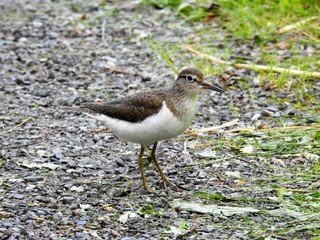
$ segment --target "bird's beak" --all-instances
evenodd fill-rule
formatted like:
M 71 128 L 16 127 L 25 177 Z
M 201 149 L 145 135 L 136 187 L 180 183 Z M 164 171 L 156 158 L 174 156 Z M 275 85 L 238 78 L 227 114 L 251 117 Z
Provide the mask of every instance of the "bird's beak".
M 210 84 L 206 82 L 199 82 L 199 85 L 202 86 L 203 89 L 207 89 L 215 91 L 221 93 L 225 92 L 224 91 L 221 87 L 215 84 Z

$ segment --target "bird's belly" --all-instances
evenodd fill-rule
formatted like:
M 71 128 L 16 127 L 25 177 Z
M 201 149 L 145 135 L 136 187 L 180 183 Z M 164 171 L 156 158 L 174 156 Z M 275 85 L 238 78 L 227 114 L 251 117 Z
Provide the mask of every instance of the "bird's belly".
M 182 119 L 176 117 L 164 104 L 162 109 L 160 110 L 158 114 L 150 116 L 141 122 L 135 123 L 125 121 L 109 117 L 104 115 L 98 120 L 102 121 L 110 128 L 111 128 L 115 135 L 122 140 L 137 143 L 144 145 L 147 145 L 154 142 L 162 140 L 169 139 L 181 134 L 184 130 L 188 128 L 192 121 L 194 116 L 194 112 L 187 113 Z

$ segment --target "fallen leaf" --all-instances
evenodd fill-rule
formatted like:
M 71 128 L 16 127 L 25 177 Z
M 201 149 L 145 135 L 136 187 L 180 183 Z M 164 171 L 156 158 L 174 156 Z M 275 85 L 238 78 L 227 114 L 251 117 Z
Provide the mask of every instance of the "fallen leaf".
M 13 216 L 13 214 L 9 212 L 1 211 L 0 212 L 0 219 L 3 218 L 9 218 Z
M 58 169 L 59 165 L 51 163 L 39 163 L 25 162 L 21 162 L 17 164 L 19 164 L 19 165 L 29 168 L 36 168 L 40 169 L 44 168 L 48 168 L 52 170 Z
M 111 212 L 115 210 L 114 208 L 108 205 L 106 205 L 101 208 L 106 211 Z
M 75 224 L 71 225 L 64 225 L 59 227 L 60 230 L 63 230 L 77 227 L 77 225 Z
M 240 150 L 242 153 L 251 154 L 255 151 L 254 147 L 251 145 L 246 145 L 246 146 L 240 149 Z
M 104 215 L 100 217 L 98 217 L 98 221 L 100 221 L 106 223 L 111 221 L 111 219 L 108 215 Z
M 275 44 L 273 44 L 271 45 L 266 47 L 267 50 L 275 48 L 277 48 L 281 50 L 283 50 L 288 49 L 291 45 L 291 43 L 287 40 L 279 42 Z
M 69 189 L 72 191 L 79 192 L 83 192 L 84 191 L 84 187 L 82 186 L 76 187 L 78 186 L 73 186 Z
M 38 217 L 34 217 L 32 218 L 35 222 L 40 223 L 44 222 L 46 220 L 43 218 Z
M 207 150 L 200 151 L 195 153 L 196 155 L 207 158 L 217 158 L 217 152 L 215 151 L 209 150 L 205 149 Z
M 173 233 L 173 234 L 175 237 L 183 235 L 187 232 L 188 232 L 188 229 L 183 229 L 173 226 L 171 226 L 170 229 L 171 230 L 167 232 L 171 233 L 169 232 Z
M 306 152 L 302 152 L 301 155 L 303 157 L 308 160 L 313 161 L 318 161 L 320 158 L 320 156 L 318 155 Z
M 178 208 L 182 210 L 193 212 L 204 213 L 217 214 L 221 214 L 227 216 L 237 215 L 249 212 L 255 213 L 260 211 L 261 210 L 255 208 L 249 207 L 232 207 L 228 206 L 208 205 L 204 205 L 199 203 L 191 202 L 184 202 L 174 201 L 170 203 L 169 203 L 172 208 Z
M 119 217 L 119 221 L 124 224 L 130 219 L 138 217 L 138 214 L 134 212 L 127 212 L 125 213 Z
M 276 209 L 268 211 L 268 213 L 274 216 L 284 217 L 282 216 L 287 215 L 293 217 L 300 220 L 300 221 L 304 221 L 312 218 L 315 219 L 320 219 L 320 214 L 318 213 L 310 213 L 298 212 L 288 209 L 283 208 L 281 209 Z
M 198 144 L 194 144 L 194 146 L 193 147 L 197 149 L 204 147 L 208 147 L 213 145 L 213 142 L 209 141 L 207 142 Z
M 81 37 L 83 34 L 83 30 L 78 28 L 78 29 L 75 30 L 75 36 L 77 37 Z
M 83 210 L 85 210 L 91 208 L 92 206 L 88 204 L 80 204 L 80 208 Z
M 225 175 L 229 177 L 233 177 L 240 178 L 241 176 L 239 171 L 225 171 Z
M 237 185 L 243 185 L 244 183 L 244 181 L 242 180 L 236 180 L 233 182 Z

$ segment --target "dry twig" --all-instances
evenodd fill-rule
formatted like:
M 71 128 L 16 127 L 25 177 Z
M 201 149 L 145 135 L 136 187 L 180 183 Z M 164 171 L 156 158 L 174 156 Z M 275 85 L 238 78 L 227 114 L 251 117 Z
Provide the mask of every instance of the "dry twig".
M 208 133 L 214 132 L 220 129 L 228 127 L 235 125 L 239 122 L 239 119 L 235 119 L 231 121 L 218 126 L 211 127 L 207 128 L 191 130 L 187 130 L 183 133 L 188 134 L 195 134 L 200 132 L 205 133 L 203 132 Z
M 311 16 L 311 17 L 304 19 L 292 24 L 286 26 L 279 29 L 278 32 L 278 33 L 283 34 L 281 33 L 285 33 L 302 26 L 313 20 L 317 19 L 319 17 L 315 16 Z
M 106 47 L 109 47 L 109 45 L 107 41 L 106 42 L 105 34 L 106 20 L 105 18 L 104 21 L 102 23 L 102 28 L 101 26 L 102 30 L 102 40 Z
M 226 132 L 232 132 L 249 131 L 279 131 L 296 130 L 303 130 L 316 129 L 320 128 L 320 125 L 315 125 L 313 126 L 293 126 L 283 127 L 265 128 L 258 129 L 252 128 L 237 128 L 225 131 Z
M 217 126 L 206 128 L 195 130 L 197 132 L 206 132 L 210 133 L 211 132 L 215 132 L 216 130 L 228 127 L 235 125 L 239 122 L 239 119 L 235 119 L 231 121 L 218 126 Z
M 128 75 L 131 74 L 127 71 L 122 69 L 116 68 L 112 68 L 111 71 L 111 73 L 120 74 L 124 74 Z
M 101 127 L 103 128 L 95 129 L 91 129 L 87 131 L 90 133 L 96 133 L 104 132 L 108 133 L 113 131 L 111 129 L 106 127 Z
M 30 117 L 24 120 L 19 124 L 13 127 L 8 130 L 1 133 L 0 132 L 0 136 L 4 135 L 11 132 L 17 128 L 23 125 L 32 119 L 32 117 Z
M 313 72 L 290 69 L 289 69 L 278 67 L 274 67 L 263 65 L 243 64 L 234 63 L 217 58 L 205 53 L 200 52 L 194 49 L 189 46 L 184 46 L 183 48 L 189 51 L 194 54 L 198 55 L 201 58 L 203 58 L 215 63 L 231 66 L 237 68 L 248 69 L 256 71 L 265 71 L 281 73 L 285 73 L 290 75 L 301 76 L 311 77 L 320 78 L 320 72 Z
M 0 121 L 12 121 L 12 118 L 3 116 L 4 117 L 0 117 Z

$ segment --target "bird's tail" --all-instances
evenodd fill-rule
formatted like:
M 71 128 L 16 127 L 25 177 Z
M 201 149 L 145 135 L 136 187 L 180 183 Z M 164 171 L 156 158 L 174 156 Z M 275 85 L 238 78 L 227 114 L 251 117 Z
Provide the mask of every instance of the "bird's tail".
M 95 115 L 98 114 L 94 111 L 88 108 L 84 107 L 74 107 L 62 106 L 61 109 L 71 112 L 86 113 L 91 115 Z

